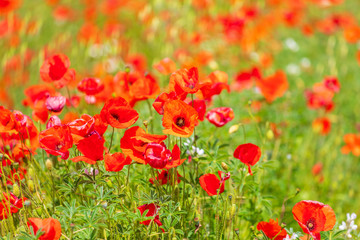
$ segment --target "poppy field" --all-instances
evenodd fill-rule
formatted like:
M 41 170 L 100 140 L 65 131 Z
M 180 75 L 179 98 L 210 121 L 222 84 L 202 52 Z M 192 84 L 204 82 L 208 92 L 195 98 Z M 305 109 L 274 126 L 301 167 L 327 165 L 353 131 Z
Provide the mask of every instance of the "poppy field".
M 360 239 L 357 216 L 360 212 L 359 165 L 360 149 L 360 30 L 359 0 L 77 0 L 0 0 L 0 240 L 151 239 L 321 240 Z

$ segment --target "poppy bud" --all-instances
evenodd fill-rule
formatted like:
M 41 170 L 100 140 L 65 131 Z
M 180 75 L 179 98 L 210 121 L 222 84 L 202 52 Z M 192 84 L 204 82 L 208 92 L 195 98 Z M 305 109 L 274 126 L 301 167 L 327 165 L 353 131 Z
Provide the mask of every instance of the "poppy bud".
M 51 170 L 53 166 L 53 164 L 51 160 L 49 159 L 47 159 L 45 163 L 46 168 L 49 170 Z
M 236 133 L 234 132 L 238 131 L 239 127 L 239 124 L 238 124 L 231 126 L 229 129 L 229 134 Z
M 61 112 L 64 107 L 66 103 L 66 98 L 63 96 L 56 96 L 54 97 L 49 97 L 47 98 L 45 103 L 48 110 L 52 112 Z
M 59 126 L 63 123 L 61 123 L 61 119 L 58 116 L 54 115 L 55 116 L 51 116 L 46 125 L 46 129 L 48 129 L 54 126 Z
M 146 148 L 144 154 L 146 162 L 152 167 L 157 169 L 161 169 L 165 167 L 169 160 L 171 156 L 171 152 L 167 149 L 166 148 L 164 144 L 153 143 L 149 143 Z
M 30 176 L 34 176 L 34 169 L 31 167 L 29 167 L 28 172 L 29 177 Z
M 221 164 L 222 168 L 226 171 L 228 170 L 228 167 L 226 163 L 222 162 Z
M 238 236 L 239 234 L 239 229 L 237 228 L 236 227 L 235 232 Z
M 32 180 L 28 180 L 27 185 L 29 189 L 30 192 L 33 192 L 35 190 L 34 183 Z
M 13 191 L 11 191 L 15 194 L 13 195 L 19 196 L 20 195 L 20 191 L 19 186 L 17 183 L 14 183 L 13 186 Z
M 149 123 L 146 119 L 145 121 L 144 119 L 143 124 L 145 127 L 146 128 L 147 128 Z
M 272 140 L 274 138 L 274 134 L 272 130 L 269 129 L 266 134 L 266 137 L 270 140 Z

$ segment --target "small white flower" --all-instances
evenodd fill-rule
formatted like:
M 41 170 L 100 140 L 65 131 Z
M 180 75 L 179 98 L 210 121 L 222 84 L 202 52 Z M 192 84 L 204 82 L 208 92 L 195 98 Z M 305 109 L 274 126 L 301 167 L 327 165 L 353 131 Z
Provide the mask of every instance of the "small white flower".
M 287 48 L 292 51 L 295 52 L 299 51 L 299 47 L 297 43 L 294 39 L 290 38 L 287 38 L 284 43 Z
M 295 232 L 291 237 L 289 235 L 285 236 L 287 237 L 282 240 L 295 240 L 299 237 L 298 236 Z
M 309 68 L 311 65 L 311 63 L 309 59 L 307 58 L 302 58 L 300 62 L 300 65 L 304 68 Z
M 354 223 L 354 219 L 355 220 L 357 216 L 355 213 L 349 214 L 351 213 L 348 213 L 346 214 L 347 218 L 346 222 L 344 221 L 342 221 L 341 225 L 339 227 L 340 230 L 347 230 L 346 235 L 347 238 L 351 239 L 352 237 L 351 233 L 352 231 L 357 229 L 358 226 Z
M 292 63 L 292 64 L 287 65 L 286 68 L 286 72 L 290 74 L 291 75 L 299 75 L 300 73 L 300 69 L 298 65 Z

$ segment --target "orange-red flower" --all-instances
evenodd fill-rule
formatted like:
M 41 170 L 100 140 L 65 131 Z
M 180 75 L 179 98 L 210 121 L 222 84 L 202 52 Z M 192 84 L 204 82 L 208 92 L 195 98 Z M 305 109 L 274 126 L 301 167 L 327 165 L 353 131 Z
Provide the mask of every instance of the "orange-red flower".
M 227 73 L 220 71 L 214 71 L 201 83 L 202 85 L 200 88 L 201 98 L 207 100 L 211 100 L 212 96 L 218 95 L 223 91 L 221 90 L 226 90 L 230 93 L 230 88 L 228 84 L 228 77 Z
M 320 202 L 307 200 L 304 200 L 299 202 L 293 207 L 292 211 L 294 218 L 298 223 L 304 232 L 304 233 L 309 234 L 316 240 L 321 240 L 320 232 L 332 230 L 336 222 L 336 217 L 334 212 L 331 207 Z
M 90 164 L 94 164 L 98 161 L 103 160 L 103 154 L 105 149 L 104 146 L 104 139 L 95 131 L 93 132 L 92 132 L 90 136 L 84 138 L 78 142 L 77 149 L 85 156 L 78 156 L 71 159 L 74 162 L 82 161 Z
M 220 181 L 215 174 L 205 174 L 200 177 L 199 180 L 201 186 L 207 193 L 210 196 L 221 194 L 223 191 L 224 193 L 225 181 L 228 180 L 230 177 L 230 173 L 227 173 L 223 178 L 222 175 L 223 172 L 219 171 L 218 170 L 218 174 L 220 178 Z
M 331 128 L 331 124 L 330 120 L 326 117 L 321 117 L 323 118 L 318 118 L 313 121 L 312 126 L 315 132 L 319 132 L 322 135 L 326 135 L 330 132 Z
M 234 118 L 234 113 L 232 109 L 227 107 L 218 107 L 220 108 L 215 108 L 209 111 L 206 115 L 207 120 L 211 123 L 217 127 L 222 127 Z
M 196 67 L 191 67 L 193 68 L 187 69 L 186 68 L 178 70 L 171 74 L 169 85 L 169 87 L 170 91 L 174 91 L 177 95 L 181 97 L 181 99 L 185 99 L 188 93 L 192 94 L 196 93 L 199 89 L 200 85 L 199 81 L 198 70 Z
M 138 120 L 139 116 L 139 115 L 136 110 L 130 107 L 129 103 L 124 99 L 122 97 L 119 97 L 108 100 L 103 107 L 100 114 L 103 121 L 115 128 L 121 128 L 121 129 L 130 127 L 132 125 Z
M 285 239 L 287 235 L 287 231 L 281 227 L 278 223 L 278 220 L 276 220 L 270 219 L 269 222 L 262 221 L 257 224 L 257 230 L 262 231 L 269 239 L 274 240 L 281 240 Z
M 62 54 L 55 54 L 57 55 L 53 55 L 44 61 L 44 62 L 40 69 L 40 75 L 43 81 L 48 82 L 54 82 L 56 88 L 61 88 L 65 86 L 74 79 L 75 79 L 75 70 L 73 69 L 69 69 L 70 65 L 70 61 L 66 55 Z
M 105 169 L 108 171 L 114 172 L 118 172 L 122 170 L 125 165 L 130 165 L 132 160 L 131 159 L 130 157 L 125 157 L 125 155 L 121 153 L 116 153 L 112 154 L 107 154 L 106 153 L 104 162 L 105 166 Z
M 159 206 L 154 204 L 155 203 L 150 203 L 152 204 L 146 204 L 139 207 L 138 208 L 138 209 L 142 215 L 146 210 L 148 210 L 146 215 L 144 216 L 149 217 L 155 217 L 152 219 L 140 222 L 140 224 L 149 225 L 150 225 L 151 222 L 155 222 L 158 226 L 162 226 L 162 224 L 159 219 L 159 215 L 158 213 L 160 208 Z
M 154 64 L 154 68 L 160 72 L 161 73 L 166 75 L 169 74 L 173 73 L 176 69 L 176 65 L 173 60 L 172 60 L 169 58 L 165 58 L 158 62 L 159 63 Z
M 2 199 L 0 202 L 0 220 L 6 219 L 11 215 L 18 212 L 23 206 L 23 202 L 27 199 L 25 198 L 20 198 L 22 199 L 17 198 L 13 193 L 10 192 L 8 195 L 6 192 L 3 192 L 2 195 Z
M 159 182 L 160 185 L 165 185 L 169 183 L 170 184 L 172 180 L 171 179 L 171 175 L 170 175 L 168 170 L 162 170 L 161 173 L 158 173 L 158 176 L 154 178 L 150 178 L 149 181 L 151 184 L 155 184 L 155 180 Z M 177 184 L 181 182 L 180 177 L 183 177 L 176 171 L 177 176 L 176 179 L 175 184 Z
M 345 134 L 343 138 L 346 145 L 341 148 L 341 152 L 344 154 L 347 154 L 351 152 L 354 156 L 360 156 L 360 134 Z
M 164 104 L 169 101 L 178 99 L 178 98 L 175 92 L 172 92 L 168 93 L 162 93 L 157 97 L 152 105 L 155 110 L 156 110 L 158 114 L 163 115 L 164 113 Z
M 77 143 L 82 139 L 86 137 L 92 132 L 94 131 L 95 123 L 95 119 L 89 115 L 85 114 L 84 113 L 81 117 L 81 118 L 75 120 L 67 124 L 70 128 L 71 134 L 75 144 L 79 144 Z
M 7 13 L 12 11 L 19 7 L 21 4 L 21 0 L 0 0 L 0 14 Z
M 258 87 L 265 98 L 269 103 L 273 102 L 275 99 L 280 97 L 284 95 L 289 86 L 288 83 L 287 78 L 284 72 L 282 71 L 277 71 L 275 74 L 266 78 L 260 79 L 256 81 L 256 86 Z
M 248 170 L 251 175 L 252 175 L 251 167 L 249 166 L 254 166 L 259 160 L 261 156 L 261 150 L 258 146 L 251 143 L 245 143 L 247 144 L 242 144 L 238 146 L 234 152 L 234 157 L 240 160 L 240 161 L 248 166 Z
M 198 114 L 195 109 L 187 104 L 180 100 L 172 100 L 164 104 L 164 115 L 162 120 L 162 124 L 164 128 L 163 133 L 181 137 L 189 137 L 192 135 L 194 128 L 197 123 L 198 118 Z
M 71 136 L 70 128 L 66 125 L 62 125 L 60 126 L 55 126 L 45 130 L 41 132 L 39 136 L 40 146 L 43 149 L 48 153 L 56 156 L 60 155 L 62 159 L 66 159 L 69 157 L 69 153 L 68 149 L 72 147 L 73 143 L 73 140 Z
M 206 107 L 205 100 L 200 100 L 196 99 L 194 100 L 189 102 L 188 105 L 192 106 L 197 112 L 198 114 L 198 120 L 203 121 L 205 116 L 206 111 Z
M 57 219 L 51 218 L 42 219 L 38 218 L 29 218 L 28 226 L 33 228 L 34 233 L 35 235 L 40 231 L 44 233 L 40 235 L 39 240 L 56 240 L 60 239 L 61 235 L 61 225 L 59 221 Z
M 168 137 L 164 135 L 155 135 L 146 133 L 143 129 L 137 126 L 127 129 L 120 141 L 120 143 L 122 152 L 133 160 L 139 163 L 144 164 L 146 163 L 144 155 L 145 151 L 146 148 L 149 143 L 160 143 Z
M 99 78 L 93 78 L 89 77 L 91 78 L 85 78 L 79 82 L 78 86 L 77 87 L 79 91 L 84 93 L 87 95 L 94 95 L 100 93 L 103 89 L 104 91 L 104 85 Z

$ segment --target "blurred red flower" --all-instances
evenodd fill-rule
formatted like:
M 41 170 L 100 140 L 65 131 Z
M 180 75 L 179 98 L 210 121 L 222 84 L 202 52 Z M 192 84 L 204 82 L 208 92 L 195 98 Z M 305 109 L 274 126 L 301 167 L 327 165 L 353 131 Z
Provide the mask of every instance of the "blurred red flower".
M 56 88 L 61 88 L 65 86 L 69 83 L 74 79 L 75 79 L 75 70 L 73 69 L 69 69 L 70 65 L 70 61 L 66 55 L 62 54 L 56 54 L 46 59 L 40 69 L 40 75 L 43 81 L 48 82 L 54 82 Z
M 217 127 L 221 127 L 223 126 L 234 118 L 234 113 L 232 109 L 227 107 L 218 107 L 220 108 L 215 108 L 209 111 L 206 115 L 207 120 L 211 123 Z

